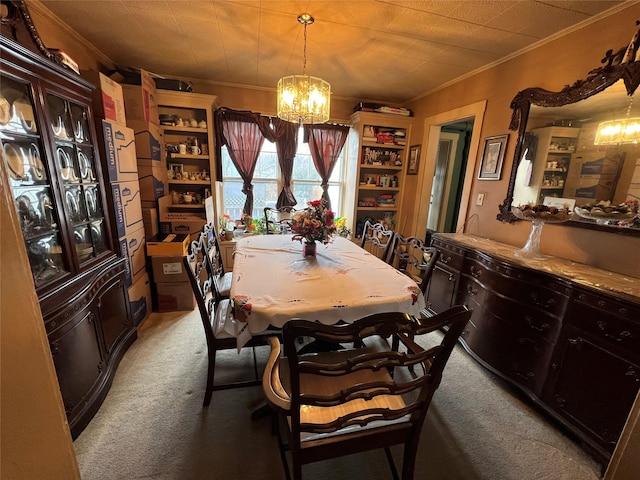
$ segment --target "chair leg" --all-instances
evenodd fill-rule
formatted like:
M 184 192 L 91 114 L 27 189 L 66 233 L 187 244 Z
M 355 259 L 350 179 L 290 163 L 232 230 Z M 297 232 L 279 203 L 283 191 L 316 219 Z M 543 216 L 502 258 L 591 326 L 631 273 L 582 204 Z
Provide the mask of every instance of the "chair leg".
M 391 472 L 394 480 L 399 480 L 397 469 L 390 449 L 387 445 L 386 447 L 384 447 L 385 452 Z M 404 464 L 403 467 L 404 469 Z
M 415 462 L 417 451 L 418 443 L 417 439 L 413 438 L 408 440 L 404 447 L 403 463 L 402 468 L 402 480 L 413 480 L 414 476 Z
M 206 387 L 205 395 L 204 399 L 203 406 L 207 407 L 210 403 L 213 391 L 214 383 L 215 364 L 216 358 L 216 350 L 217 349 L 213 348 L 208 351 L 208 367 Z
M 256 350 L 255 346 L 252 346 L 252 350 L 254 367 L 254 371 L 255 379 L 258 380 L 260 379 L 258 372 L 257 357 Z

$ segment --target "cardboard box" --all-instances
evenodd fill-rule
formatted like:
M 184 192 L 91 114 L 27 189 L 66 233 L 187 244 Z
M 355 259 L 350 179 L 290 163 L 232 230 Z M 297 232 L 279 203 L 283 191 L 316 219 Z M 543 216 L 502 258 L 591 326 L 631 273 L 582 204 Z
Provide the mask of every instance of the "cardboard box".
M 114 182 L 138 180 L 136 151 L 135 146 L 135 139 L 133 130 L 121 124 L 103 120 L 102 123 L 104 144 L 101 153 L 103 153 L 104 161 L 107 167 L 109 181 Z
M 184 256 L 176 256 L 155 256 L 151 257 L 151 263 L 153 278 L 154 283 L 180 282 L 189 282 L 189 277 L 183 262 Z
M 93 99 L 94 115 L 118 124 L 126 124 L 125 107 L 122 86 L 117 82 L 97 71 L 83 71 L 81 73 L 84 78 L 93 83 L 98 87 L 93 92 Z
M 167 283 L 159 283 L 155 284 L 157 304 L 158 312 L 163 312 L 183 310 L 194 310 L 196 303 L 192 288 L 189 282 L 169 282 Z
M 146 238 L 151 238 L 159 234 L 159 228 L 158 213 L 157 208 L 147 208 L 143 207 L 142 209 L 144 229 Z
M 141 278 L 128 288 L 129 305 L 134 327 L 137 326 L 152 312 L 151 284 L 149 276 L 146 272 Z
M 182 256 L 187 255 L 190 241 L 190 237 L 188 235 L 176 234 L 163 234 L 161 233 L 156 236 L 147 240 L 147 256 L 171 256 L 175 255 Z
M 131 232 L 144 228 L 140 195 L 140 188 L 137 179 L 134 181 L 120 182 L 111 184 L 113 198 L 116 228 L 118 238 L 127 237 Z
M 193 240 L 197 240 L 204 227 L 206 220 L 202 218 L 197 219 L 187 220 L 181 220 L 168 222 L 160 221 L 159 226 L 160 232 L 164 234 L 185 234 L 191 236 Z
M 160 197 L 166 196 L 167 190 L 167 170 L 161 163 L 152 160 L 138 159 L 138 178 L 140 183 L 141 199 L 144 202 L 153 202 L 154 206 Z
M 128 120 L 126 125 L 134 130 L 136 146 L 137 157 L 156 161 L 158 163 L 163 163 L 164 151 L 164 144 L 163 135 L 158 125 L 151 122 L 147 122 L 140 120 Z
M 141 85 L 122 85 L 127 125 L 129 121 L 137 121 L 141 120 L 154 123 L 159 125 L 159 116 L 155 83 L 148 72 L 141 70 Z
M 133 232 L 127 236 L 119 239 L 121 255 L 128 260 L 125 263 L 125 272 L 126 284 L 128 287 L 132 285 L 142 278 L 146 272 L 145 238 L 144 229 L 142 228 Z

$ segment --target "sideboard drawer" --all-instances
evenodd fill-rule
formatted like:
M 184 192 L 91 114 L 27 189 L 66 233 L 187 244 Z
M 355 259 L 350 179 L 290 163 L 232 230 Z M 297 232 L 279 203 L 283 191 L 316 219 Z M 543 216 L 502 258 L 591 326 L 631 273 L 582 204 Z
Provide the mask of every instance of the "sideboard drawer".
M 436 239 L 431 244 L 440 251 L 440 256 L 438 260 L 438 264 L 445 266 L 450 269 L 458 271 L 462 270 L 463 259 L 464 261 L 465 250 L 454 245 L 446 244 Z
M 474 279 L 486 288 L 500 293 L 503 297 L 518 301 L 526 306 L 535 308 L 554 316 L 561 317 L 566 308 L 571 290 L 569 286 L 561 282 L 552 280 L 548 276 L 540 277 L 534 274 L 523 275 L 522 269 L 515 269 L 477 253 L 472 253 L 465 258 L 462 272 L 463 276 Z
M 640 356 L 640 308 L 622 301 L 601 295 L 596 295 L 585 290 L 577 290 L 571 300 L 567 313 L 567 319 L 568 323 L 599 338 L 617 350 L 622 350 L 625 357 L 630 355 L 637 360 Z

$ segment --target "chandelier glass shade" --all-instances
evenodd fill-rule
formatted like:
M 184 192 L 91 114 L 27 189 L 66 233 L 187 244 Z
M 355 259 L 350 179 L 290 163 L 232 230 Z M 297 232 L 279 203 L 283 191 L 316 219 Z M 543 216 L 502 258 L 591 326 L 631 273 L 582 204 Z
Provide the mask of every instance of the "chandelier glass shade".
M 316 123 L 323 123 L 329 120 L 330 112 L 330 84 L 322 79 L 302 74 L 282 77 L 277 83 L 277 113 L 278 117 L 289 122 L 305 124 Z
M 306 27 L 314 22 L 313 17 L 307 14 L 303 14 L 298 17 L 298 21 L 304 25 L 304 56 L 303 73 L 299 75 L 284 76 L 277 82 L 277 116 L 282 119 L 293 123 L 308 124 L 328 122 L 330 115 L 330 100 L 331 88 L 330 84 L 321 78 L 306 75 L 306 56 L 307 42 Z
M 637 143 L 640 141 L 640 117 L 624 118 L 607 121 L 599 123 L 596 134 L 594 144 L 597 145 L 611 145 Z

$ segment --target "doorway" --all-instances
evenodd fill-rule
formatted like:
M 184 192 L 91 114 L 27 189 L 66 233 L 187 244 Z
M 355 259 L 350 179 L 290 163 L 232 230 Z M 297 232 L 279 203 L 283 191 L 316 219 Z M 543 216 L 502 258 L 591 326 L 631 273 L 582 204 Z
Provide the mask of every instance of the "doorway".
M 471 120 L 442 125 L 438 146 L 427 221 L 427 231 L 451 233 L 455 231 L 461 201 L 462 191 L 474 122 L 472 118 Z
M 463 232 L 466 221 L 480 142 L 480 133 L 487 101 L 482 101 L 426 118 L 424 125 L 424 138 L 426 142 L 425 166 L 419 184 L 419 189 L 416 196 L 418 211 L 412 230 L 420 239 L 427 236 L 427 226 L 436 225 L 438 231 Z M 447 164 L 446 176 L 442 167 L 436 174 L 436 167 L 442 138 L 447 139 L 443 132 L 457 134 L 458 138 L 454 161 Z M 433 189 L 435 183 L 441 183 L 442 191 L 442 200 L 437 214 L 434 205 L 434 215 L 438 217 L 437 223 L 429 222 Z M 436 191 L 441 187 L 436 184 Z

